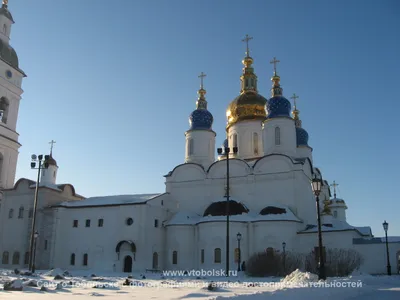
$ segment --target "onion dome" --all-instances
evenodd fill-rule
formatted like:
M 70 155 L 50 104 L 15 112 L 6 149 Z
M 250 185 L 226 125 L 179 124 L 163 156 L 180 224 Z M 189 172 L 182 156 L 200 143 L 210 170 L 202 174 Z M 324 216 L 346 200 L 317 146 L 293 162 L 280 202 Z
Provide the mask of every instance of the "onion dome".
M 299 113 L 301 112 L 297 109 L 296 100 L 298 98 L 299 98 L 296 94 L 292 94 L 294 95 L 290 98 L 294 100 L 294 108 L 292 113 L 294 121 L 295 121 L 296 133 L 296 138 L 297 146 L 305 146 L 309 147 L 308 142 L 309 136 L 306 130 L 302 128 L 302 122 L 299 118 Z
M 243 39 L 247 44 L 246 56 L 242 62 L 244 66 L 242 76 L 240 77 L 241 83 L 241 88 L 240 95 L 231 102 L 228 107 L 226 113 L 228 123 L 227 128 L 238 122 L 245 120 L 265 120 L 266 116 L 265 106 L 267 99 L 260 95 L 257 90 L 257 77 L 252 66 L 253 62 L 253 58 L 251 58 L 249 54 L 248 41 L 253 38 L 246 35 L 246 39 Z
M 44 162 L 47 163 L 48 163 L 49 167 L 51 165 L 58 167 L 57 164 L 56 160 L 53 158 L 52 153 L 53 152 L 51 152 L 48 159 Z
M 202 73 L 198 76 L 201 78 L 201 86 L 198 92 L 199 97 L 196 103 L 196 109 L 190 114 L 189 118 L 190 130 L 211 130 L 213 122 L 213 117 L 211 113 L 207 109 L 207 102 L 205 98 L 206 91 L 203 87 L 203 79 L 206 75 Z
M 274 75 L 271 79 L 273 83 L 271 90 L 271 97 L 268 101 L 266 106 L 267 114 L 268 119 L 279 117 L 290 117 L 290 113 L 291 107 L 290 101 L 283 97 L 283 90 L 280 85 L 280 78 L 277 74 L 276 69 L 276 63 L 281 62 L 275 58 L 270 62 L 274 64 Z

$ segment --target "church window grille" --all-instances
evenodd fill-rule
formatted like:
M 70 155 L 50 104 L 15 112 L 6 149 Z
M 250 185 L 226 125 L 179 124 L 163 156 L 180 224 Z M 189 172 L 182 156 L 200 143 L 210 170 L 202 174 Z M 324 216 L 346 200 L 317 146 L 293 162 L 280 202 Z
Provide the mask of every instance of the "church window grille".
M 233 136 L 233 147 L 238 147 L 238 137 L 236 133 L 234 133 Z
M 24 259 L 24 265 L 28 265 L 29 263 L 29 252 L 25 252 Z
M 129 226 L 133 224 L 133 219 L 132 218 L 128 218 L 126 221 L 126 224 Z
M 177 251 L 173 251 L 172 256 L 172 264 L 176 264 L 175 265 L 178 263 L 178 253 Z
M 221 249 L 219 248 L 215 248 L 214 251 L 214 263 L 221 263 Z
M 103 227 L 104 220 L 103 219 L 99 219 L 98 222 L 98 227 Z
M 2 257 L 2 264 L 8 264 L 9 262 L 9 253 L 8 251 L 4 251 Z
M 14 210 L 15 209 L 10 209 L 9 212 L 8 218 L 9 216 L 9 218 L 13 218 Z
M 337 211 L 334 211 L 333 214 L 334 214 L 334 218 L 337 218 Z
M 48 240 L 45 240 L 44 243 L 44 250 L 47 250 L 48 246 Z
M 90 227 L 91 221 L 90 219 L 87 219 L 85 223 L 86 228 L 87 227 Z
M 83 256 L 83 266 L 87 266 L 88 264 L 88 255 L 86 252 Z
M 275 127 L 275 145 L 280 145 L 281 143 L 281 136 L 280 129 L 279 127 Z
M 8 115 L 9 104 L 8 100 L 4 97 L 1 97 L 0 100 L 0 121 L 5 124 L 7 123 L 7 119 Z
M 70 259 L 70 265 L 74 266 L 75 264 L 75 253 L 72 253 Z
M 33 208 L 30 208 L 29 210 L 28 217 L 31 218 L 33 217 Z
M 253 133 L 253 141 L 254 151 L 254 155 L 258 155 L 259 154 L 258 141 L 258 133 Z
M 20 260 L 20 256 L 19 252 L 15 252 L 13 253 L 12 264 L 14 265 L 18 265 Z
M 188 144 L 188 155 L 193 155 L 194 153 L 194 141 L 193 139 L 189 139 Z
M 23 218 L 24 212 L 24 207 L 21 206 L 19 209 L 18 218 L 21 219 Z
M 160 220 L 156 219 L 154 221 L 154 227 L 157 228 L 159 227 L 159 221 Z
M 78 226 L 78 220 L 74 220 L 73 223 L 73 227 L 77 228 Z
M 203 249 L 201 249 L 201 264 L 204 264 L 205 258 L 205 250 Z

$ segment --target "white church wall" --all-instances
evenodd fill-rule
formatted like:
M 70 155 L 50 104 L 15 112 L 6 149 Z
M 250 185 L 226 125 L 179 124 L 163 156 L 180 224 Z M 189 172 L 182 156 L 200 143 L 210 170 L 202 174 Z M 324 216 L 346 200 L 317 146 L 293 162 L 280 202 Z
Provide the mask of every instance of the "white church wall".
M 355 244 L 354 249 L 358 251 L 364 258 L 364 262 L 360 268 L 360 272 L 371 274 L 387 274 L 387 258 L 386 245 L 384 242 L 379 244 Z M 389 243 L 389 256 L 392 274 L 399 274 L 400 243 Z
M 186 141 L 185 162 L 188 163 L 192 162 L 197 163 L 207 168 L 215 161 L 215 132 L 211 130 L 190 130 L 185 133 Z
M 313 161 L 312 152 L 312 148 L 305 146 L 298 146 L 296 150 L 296 157 L 301 158 L 308 158 L 312 161 L 311 162 Z
M 178 226 L 168 226 L 166 230 L 167 238 L 166 252 L 165 265 L 167 269 L 178 270 L 188 270 L 194 268 L 197 241 L 196 240 L 195 227 L 191 225 L 180 225 Z M 176 251 L 176 260 L 174 260 L 174 251 Z
M 235 157 L 242 159 L 246 159 L 263 156 L 262 131 L 262 125 L 261 121 L 253 120 L 243 121 L 236 123 L 229 128 L 228 133 L 228 144 L 232 153 L 233 147 L 238 147 L 238 153 Z M 237 142 L 235 145 L 235 140 L 234 135 L 237 134 Z M 254 134 L 257 134 L 257 139 L 254 138 Z
M 264 121 L 263 127 L 263 131 L 264 155 L 275 153 L 279 153 L 284 154 L 295 157 L 297 148 L 296 139 L 296 132 L 293 118 L 282 117 L 280 118 L 275 118 L 268 120 Z M 279 139 L 276 138 L 277 131 L 279 127 Z

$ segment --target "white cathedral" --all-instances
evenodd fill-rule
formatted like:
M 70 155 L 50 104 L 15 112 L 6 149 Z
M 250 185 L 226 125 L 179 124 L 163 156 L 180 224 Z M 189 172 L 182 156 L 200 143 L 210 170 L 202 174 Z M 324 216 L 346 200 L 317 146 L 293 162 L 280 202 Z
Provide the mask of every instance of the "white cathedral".
M 221 149 L 231 149 L 229 153 L 222 151 L 216 159 L 216 133 L 212 130 L 213 116 L 207 109 L 206 93 L 202 82 L 195 110 L 189 116 L 190 127 L 186 132 L 186 153 L 184 161 L 165 175 L 166 191 L 161 194 L 122 195 L 86 198 L 76 192 L 73 185 L 56 183 L 58 165 L 51 152 L 46 162 L 48 168 L 41 171 L 36 210 L 34 210 L 34 197 L 36 182 L 23 178 L 14 183 L 19 146 L 16 124 L 22 91 L 21 86 L 25 73 L 20 69 L 16 52 L 9 44 L 11 28 L 14 21 L 5 0 L 0 12 L 0 178 L 1 182 L 0 207 L 0 268 L 26 268 L 29 262 L 31 233 L 35 232 L 35 255 L 36 269 L 61 268 L 71 270 L 97 270 L 123 272 L 154 270 L 223 269 L 226 261 L 226 206 L 228 192 L 230 197 L 229 205 L 230 219 L 229 259 L 232 270 L 237 269 L 237 233 L 241 234 L 241 258 L 244 262 L 254 253 L 268 250 L 281 251 L 284 242 L 288 251 L 308 253 L 317 247 L 317 208 L 310 181 L 315 176 L 322 179 L 321 169 L 315 166 L 312 155 L 313 150 L 308 143 L 308 133 L 302 126 L 294 95 L 294 107 L 284 96 L 274 58 L 274 71 L 272 79 L 271 97 L 267 99 L 258 93 L 257 80 L 248 48 L 243 63 L 240 94 L 228 105 L 226 131 L 227 137 Z M 320 196 L 323 244 L 328 248 L 357 249 L 365 259 L 360 271 L 372 273 L 386 273 L 386 256 L 385 239 L 373 237 L 370 227 L 351 226 L 346 219 L 347 202 L 331 195 L 330 184 L 324 179 Z M 389 241 L 390 261 L 394 273 L 399 270 L 400 240 L 392 237 Z M 229 162 L 229 186 L 227 186 L 227 162 Z M 35 227 L 32 221 L 35 215 Z

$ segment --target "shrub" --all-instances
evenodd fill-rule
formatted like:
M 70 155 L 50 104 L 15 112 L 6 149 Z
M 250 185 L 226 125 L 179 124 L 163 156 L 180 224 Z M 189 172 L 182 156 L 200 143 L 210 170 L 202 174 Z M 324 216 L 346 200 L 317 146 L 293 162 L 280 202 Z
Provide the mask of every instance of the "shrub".
M 290 273 L 299 268 L 301 268 L 304 260 L 304 256 L 297 253 L 287 252 L 284 254 L 271 251 L 265 252 L 259 252 L 252 255 L 247 262 L 246 274 L 250 276 L 258 277 L 273 276 L 284 276 Z
M 354 271 L 358 269 L 363 262 L 363 258 L 360 253 L 353 249 L 336 249 L 327 249 L 326 252 L 325 265 L 326 275 L 329 277 L 341 277 L 348 276 Z M 313 273 L 318 273 L 318 264 L 317 257 L 314 251 L 307 255 L 305 262 L 305 267 L 306 271 Z

